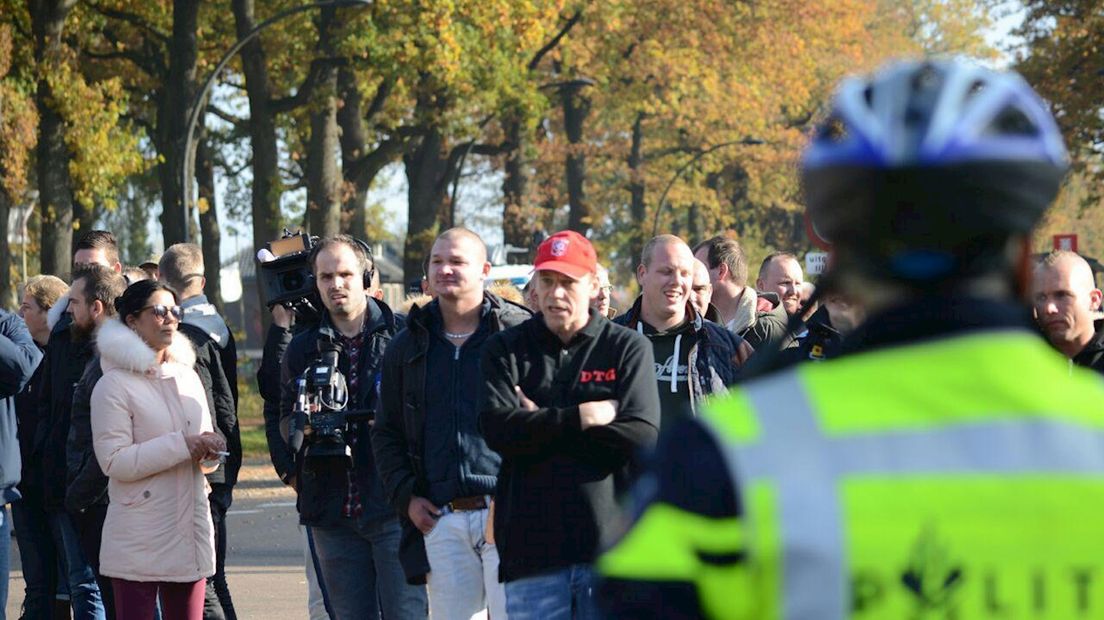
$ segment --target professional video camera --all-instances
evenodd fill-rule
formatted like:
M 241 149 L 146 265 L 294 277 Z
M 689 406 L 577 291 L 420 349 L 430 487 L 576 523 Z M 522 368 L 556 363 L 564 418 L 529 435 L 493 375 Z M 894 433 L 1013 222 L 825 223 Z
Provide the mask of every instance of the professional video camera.
M 291 427 L 289 431 L 289 443 L 294 452 L 298 453 L 305 441 L 306 445 L 305 458 L 340 457 L 351 458 L 351 451 L 346 438 L 352 424 L 359 421 L 373 419 L 374 411 L 347 410 L 349 398 L 346 379 L 339 369 L 339 359 L 343 348 L 330 328 L 320 328 L 317 344 L 318 356 L 307 367 L 297 380 L 298 393 L 292 413 Z
M 292 233 L 285 229 L 283 238 L 268 243 L 268 247 L 258 252 L 259 267 L 258 272 L 260 282 L 263 288 L 266 304 L 270 308 L 278 304 L 284 305 L 295 312 L 300 318 L 317 319 L 322 305 L 314 284 L 308 260 L 312 248 L 317 241 L 317 237 L 313 237 L 305 233 Z

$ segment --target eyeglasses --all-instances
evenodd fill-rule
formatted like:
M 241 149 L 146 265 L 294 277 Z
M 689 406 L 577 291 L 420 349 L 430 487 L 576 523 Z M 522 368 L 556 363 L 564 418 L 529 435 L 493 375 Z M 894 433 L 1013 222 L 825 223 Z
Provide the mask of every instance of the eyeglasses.
M 147 310 L 152 310 L 155 317 L 163 321 L 171 314 L 175 320 L 179 322 L 182 318 L 183 311 L 180 305 L 168 306 L 160 304 L 153 305 L 144 307 L 137 312 L 138 315 Z

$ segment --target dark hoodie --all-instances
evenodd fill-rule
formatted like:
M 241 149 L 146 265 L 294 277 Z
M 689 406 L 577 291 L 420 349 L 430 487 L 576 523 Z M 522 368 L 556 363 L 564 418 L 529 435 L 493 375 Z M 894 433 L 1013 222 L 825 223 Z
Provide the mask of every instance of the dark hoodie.
M 237 391 L 236 346 L 234 339 L 224 320 L 204 295 L 196 295 L 185 300 L 181 303 L 184 313 L 179 329 L 192 343 L 196 351 L 196 371 L 208 392 L 213 425 L 217 434 L 224 437 L 229 454 L 226 463 L 206 477 L 212 485 L 224 485 L 231 488 L 236 482 L 242 459 L 242 452 L 237 410 L 238 395 Z M 224 487 L 215 487 L 219 491 L 220 500 L 228 507 L 229 497 Z
M 1090 368 L 1099 373 L 1104 374 L 1104 320 L 1098 320 L 1094 322 L 1095 333 L 1093 337 L 1079 353 L 1072 359 L 1072 363 L 1079 366 Z
M 628 312 L 614 319 L 614 322 L 644 334 L 653 343 L 654 351 L 659 354 L 662 345 L 659 341 L 681 331 L 683 335 L 681 346 L 675 345 L 675 355 L 690 362 L 688 370 L 688 411 L 696 413 L 697 407 L 705 396 L 726 391 L 727 386 L 735 384 L 740 376 L 740 366 L 735 357 L 744 340 L 717 323 L 706 320 L 688 303 L 686 310 L 687 322 L 681 327 L 659 335 L 649 326 L 645 326 L 641 317 L 642 298 L 638 297 Z M 664 402 L 663 423 L 669 422 L 674 412 L 668 400 Z M 658 374 L 663 361 L 656 357 L 656 369 Z M 664 385 L 660 385 L 661 402 L 665 392 L 669 392 Z

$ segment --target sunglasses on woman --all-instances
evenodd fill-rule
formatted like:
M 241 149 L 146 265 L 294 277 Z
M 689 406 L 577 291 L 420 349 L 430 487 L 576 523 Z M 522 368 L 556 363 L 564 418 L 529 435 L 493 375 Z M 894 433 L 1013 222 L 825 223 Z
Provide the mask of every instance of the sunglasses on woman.
M 139 314 L 147 310 L 152 310 L 154 316 L 161 320 L 165 320 L 170 313 L 178 323 L 182 318 L 182 308 L 178 305 L 168 306 L 160 304 L 156 304 L 154 305 L 147 306 L 138 311 Z

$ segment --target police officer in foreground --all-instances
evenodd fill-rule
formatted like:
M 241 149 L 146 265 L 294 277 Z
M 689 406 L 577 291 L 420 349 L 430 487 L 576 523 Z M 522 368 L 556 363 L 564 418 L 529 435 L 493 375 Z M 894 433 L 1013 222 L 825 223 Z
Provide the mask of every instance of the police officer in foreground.
M 962 61 L 893 64 L 869 78 L 846 80 L 835 95 L 832 113 L 803 155 L 802 170 L 812 222 L 836 244 L 835 287 L 863 302 L 870 314 L 839 359 L 776 373 L 746 384 L 739 394 L 715 402 L 699 420 L 683 423 L 662 441 L 643 508 L 631 530 L 600 561 L 606 608 L 621 618 L 894 618 L 1099 617 L 1104 610 L 1097 577 L 1104 566 L 1104 539 L 1095 525 L 1104 503 L 1104 384 L 1090 372 L 1073 368 L 1032 331 L 1031 318 L 1022 304 L 1031 276 L 1030 232 L 1058 190 L 1068 159 L 1055 122 L 1040 99 L 1018 75 L 990 71 Z

